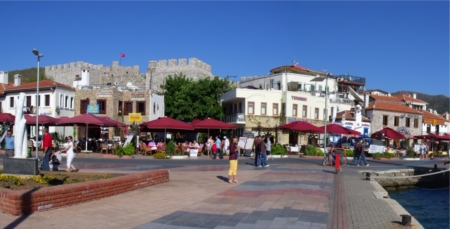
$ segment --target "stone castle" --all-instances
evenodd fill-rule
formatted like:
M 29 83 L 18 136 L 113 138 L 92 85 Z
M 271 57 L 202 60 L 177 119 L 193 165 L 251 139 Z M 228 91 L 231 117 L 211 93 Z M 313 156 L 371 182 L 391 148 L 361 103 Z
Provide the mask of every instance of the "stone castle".
M 161 60 L 157 61 L 153 60 L 149 61 L 147 70 L 145 74 L 139 73 L 139 65 L 132 66 L 119 66 L 118 61 L 113 61 L 111 66 L 96 65 L 80 61 L 67 64 L 62 64 L 45 67 L 45 75 L 52 78 L 55 81 L 68 85 L 72 85 L 74 80 L 81 76 L 81 72 L 84 70 L 88 70 L 90 75 L 89 80 L 89 85 L 107 85 L 107 84 L 124 86 L 129 82 L 138 87 L 149 89 L 151 87 L 155 91 L 161 91 L 160 86 L 165 82 L 165 78 L 169 75 L 173 75 L 182 73 L 188 77 L 197 80 L 199 79 L 214 76 L 211 72 L 211 66 L 196 58 L 189 58 L 189 62 L 184 58 L 176 60 L 178 59 Z

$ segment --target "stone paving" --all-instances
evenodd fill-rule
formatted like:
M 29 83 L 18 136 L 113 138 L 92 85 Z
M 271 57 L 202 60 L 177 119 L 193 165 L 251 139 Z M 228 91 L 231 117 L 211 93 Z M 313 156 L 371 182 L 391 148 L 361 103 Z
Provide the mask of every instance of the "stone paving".
M 333 167 L 321 166 L 310 160 L 279 164 L 274 160 L 269 168 L 254 168 L 243 159 L 239 161 L 238 179 L 240 184 L 228 184 L 227 179 L 228 167 L 225 163 L 221 165 L 170 166 L 170 182 L 122 194 L 72 206 L 17 217 L 4 213 L 0 213 L 0 228 L 139 228 L 175 228 L 180 229 L 203 228 L 214 228 L 218 229 L 233 228 L 355 228 L 406 228 L 399 225 L 400 216 L 387 202 L 375 198 L 372 192 L 374 188 L 370 182 L 361 179 L 362 175 L 354 168 L 345 168 L 343 174 L 335 175 Z M 99 171 L 104 172 L 137 172 L 143 169 L 150 169 L 159 166 L 105 165 L 94 164 L 84 166 L 82 171 L 87 172 Z

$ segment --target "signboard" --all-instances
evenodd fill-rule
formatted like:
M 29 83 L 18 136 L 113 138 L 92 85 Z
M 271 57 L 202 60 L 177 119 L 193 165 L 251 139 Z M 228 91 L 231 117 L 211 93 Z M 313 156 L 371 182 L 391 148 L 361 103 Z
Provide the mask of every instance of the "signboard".
M 41 111 L 40 109 L 39 113 L 40 115 L 44 115 L 51 116 L 52 114 L 52 110 L 50 109 L 48 110 L 43 110 Z
M 307 98 L 306 97 L 292 96 L 291 95 L 292 100 L 303 101 L 307 101 Z
M 90 114 L 98 114 L 99 112 L 99 105 L 97 104 L 89 104 L 87 107 L 87 113 Z
M 109 90 L 101 90 L 97 93 L 97 97 L 112 97 L 112 92 Z
M 246 148 L 245 147 L 245 143 L 247 139 L 247 137 L 240 137 L 239 139 L 238 146 L 242 149 Z
M 132 122 L 142 122 L 142 118 L 141 113 L 129 113 L 129 121 Z
M 410 114 L 406 114 L 406 117 L 415 118 L 420 118 L 420 115 Z
M 410 137 L 410 131 L 405 127 L 398 127 L 396 131 L 400 133 L 401 133 L 407 137 Z
M 133 93 L 132 92 L 130 101 L 145 101 L 145 94 L 143 93 Z
M 249 131 L 244 131 L 242 136 L 244 137 L 248 137 L 246 138 L 251 137 L 253 138 L 254 136 L 253 132 Z

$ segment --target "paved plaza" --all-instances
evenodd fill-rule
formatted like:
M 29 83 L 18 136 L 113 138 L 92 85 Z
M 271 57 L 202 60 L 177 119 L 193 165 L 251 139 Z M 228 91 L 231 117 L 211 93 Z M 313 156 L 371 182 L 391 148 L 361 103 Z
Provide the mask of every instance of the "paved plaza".
M 228 160 L 210 160 L 205 157 L 193 162 L 189 160 L 173 162 L 173 160 L 144 160 L 136 159 L 100 160 L 78 157 L 80 172 L 137 172 L 145 170 L 166 168 L 170 170 L 170 182 L 165 183 L 93 201 L 52 210 L 17 217 L 4 213 L 0 213 L 0 228 L 140 228 L 169 228 L 173 229 L 208 228 L 224 229 L 229 228 L 361 228 L 405 228 L 398 223 L 402 220 L 397 210 L 393 209 L 386 201 L 378 199 L 373 194 L 374 188 L 371 182 L 364 180 L 360 172 L 370 167 L 347 166 L 342 174 L 336 175 L 333 167 L 321 166 L 319 160 L 294 158 L 270 160 L 268 168 L 254 168 L 251 157 L 239 159 L 238 184 L 229 184 L 227 178 Z M 376 164 L 371 162 L 375 167 L 386 168 L 398 166 L 394 164 Z M 418 226 L 409 228 L 422 228 Z

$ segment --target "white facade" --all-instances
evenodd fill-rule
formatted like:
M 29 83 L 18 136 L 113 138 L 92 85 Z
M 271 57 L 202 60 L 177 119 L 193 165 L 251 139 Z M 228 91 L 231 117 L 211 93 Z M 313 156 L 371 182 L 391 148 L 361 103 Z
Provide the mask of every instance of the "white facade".
M 74 106 L 75 90 L 57 86 L 39 91 L 40 103 L 39 110 L 39 114 L 46 115 L 56 118 L 64 116 L 70 117 L 74 117 Z M 25 108 L 30 115 L 36 115 L 36 90 L 18 90 L 10 89 L 5 91 L 7 95 L 3 98 L 2 105 L 2 112 L 9 113 L 15 115 L 15 103 L 18 99 L 20 91 L 25 93 Z M 49 133 L 57 132 L 62 134 L 65 129 L 65 136 L 72 135 L 73 131 L 72 128 L 57 127 L 51 126 L 49 128 Z M 30 135 L 33 136 L 35 132 L 35 127 L 33 126 L 30 131 Z
M 159 118 L 160 117 L 164 117 L 165 115 L 165 110 L 164 97 L 163 95 L 159 95 L 155 93 L 151 93 L 149 103 L 150 103 L 151 111 L 149 115 L 149 121 L 151 121 Z

